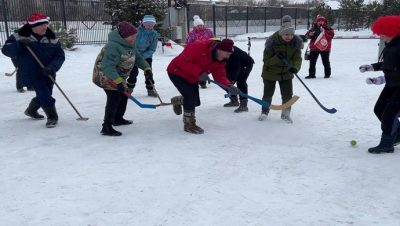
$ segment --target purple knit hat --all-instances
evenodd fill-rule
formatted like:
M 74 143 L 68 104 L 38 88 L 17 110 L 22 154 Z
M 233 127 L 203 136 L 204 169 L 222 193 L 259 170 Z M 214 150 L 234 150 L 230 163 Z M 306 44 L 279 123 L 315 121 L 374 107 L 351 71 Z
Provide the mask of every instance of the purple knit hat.
M 123 21 L 118 24 L 118 31 L 120 35 L 122 38 L 126 38 L 137 33 L 137 30 L 135 26 L 134 26 L 130 23 L 126 21 Z

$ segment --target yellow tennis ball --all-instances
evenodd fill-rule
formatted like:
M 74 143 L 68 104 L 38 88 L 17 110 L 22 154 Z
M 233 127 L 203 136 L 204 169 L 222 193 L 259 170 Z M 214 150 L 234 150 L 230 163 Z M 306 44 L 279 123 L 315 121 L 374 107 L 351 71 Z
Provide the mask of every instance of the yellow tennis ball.
M 357 144 L 356 140 L 351 140 L 350 143 L 353 147 L 354 146 Z

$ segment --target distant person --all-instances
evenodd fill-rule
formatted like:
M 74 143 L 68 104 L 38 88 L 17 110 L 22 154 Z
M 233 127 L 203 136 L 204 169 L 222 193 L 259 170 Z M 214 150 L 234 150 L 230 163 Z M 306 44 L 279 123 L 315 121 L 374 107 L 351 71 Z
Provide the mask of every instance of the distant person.
M 56 78 L 56 73 L 61 67 L 65 60 L 65 55 L 60 43 L 53 32 L 48 26 L 49 22 L 49 18 L 45 15 L 41 13 L 33 13 L 28 19 L 28 23 L 19 29 L 18 32 L 8 38 L 2 50 L 5 55 L 16 60 L 19 74 L 26 83 L 27 86 L 32 86 L 36 92 L 36 96 L 32 99 L 28 107 L 24 113 L 31 118 L 39 120 L 44 119 L 44 116 L 38 113 L 39 108 L 43 109 L 47 117 L 46 128 L 54 128 L 58 122 L 58 116 L 55 105 L 56 100 L 52 95 L 54 83 L 49 77 Z M 45 66 L 43 69 L 28 50 L 29 47 L 34 52 Z
M 277 82 L 279 83 L 282 100 L 283 104 L 289 101 L 293 96 L 293 86 L 292 81 L 296 73 L 300 70 L 302 61 L 301 54 L 301 50 L 303 47 L 303 42 L 299 36 L 294 35 L 295 29 L 291 22 L 291 16 L 285 15 L 282 19 L 283 23 L 280 29 L 267 39 L 265 46 L 263 61 L 264 62 L 263 66 L 262 75 L 264 86 L 264 93 L 262 99 L 270 103 L 272 102 L 272 98 L 275 91 L 275 87 Z M 291 112 L 291 108 L 288 108 L 281 111 L 281 119 L 289 123 L 294 123 L 290 116 Z M 261 115 L 259 116 L 259 120 L 262 121 L 266 119 L 269 113 L 269 108 L 262 107 Z M 285 58 L 292 67 L 288 68 L 281 59 Z
M 196 41 L 206 41 L 211 39 L 214 38 L 214 35 L 211 29 L 205 27 L 204 22 L 198 15 L 195 15 L 193 18 L 193 27 L 192 31 L 189 32 L 186 41 L 186 45 L 190 44 Z M 204 89 L 207 88 L 206 83 L 207 82 L 201 82 L 199 83 L 202 89 Z
M 93 74 L 93 82 L 104 90 L 107 97 L 104 116 L 104 120 L 100 134 L 107 136 L 120 136 L 123 134 L 112 127 L 113 126 L 131 125 L 133 121 L 125 119 L 124 115 L 126 111 L 128 97 L 124 93 L 132 93 L 133 86 L 126 82 L 133 67 L 136 66 L 144 70 L 144 75 L 148 80 L 152 79 L 152 72 L 150 66 L 136 49 L 135 44 L 137 33 L 137 29 L 131 24 L 125 21 L 121 21 L 118 25 L 117 29 L 110 32 L 108 36 L 108 41 L 96 58 Z
M 322 61 L 324 68 L 324 78 L 330 78 L 331 74 L 331 69 L 330 60 L 329 60 L 332 42 L 334 35 L 334 30 L 328 26 L 326 18 L 322 16 L 318 15 L 316 19 L 313 23 L 312 27 L 306 34 L 307 38 L 311 39 L 309 46 L 310 48 L 310 52 L 309 59 L 310 63 L 309 70 L 309 75 L 304 78 L 311 79 L 316 78 L 316 63 L 319 55 L 321 55 Z
M 155 17 L 152 15 L 144 15 L 142 22 L 138 29 L 136 41 L 136 47 L 139 52 L 151 67 L 153 60 L 153 55 L 156 50 L 158 41 L 159 34 L 154 28 L 156 21 Z M 153 78 L 146 78 L 145 81 L 148 96 L 157 97 L 158 95 L 153 87 L 155 83 Z M 135 87 L 139 71 L 137 66 L 134 66 L 131 72 L 130 76 L 128 80 L 132 87 Z
M 212 74 L 213 78 L 218 82 L 228 87 L 227 92 L 232 95 L 238 95 L 239 89 L 233 85 L 226 77 L 225 66 L 227 60 L 233 52 L 233 41 L 229 39 L 225 39 L 221 41 L 212 41 L 214 40 L 195 42 L 190 45 L 186 46 L 182 53 L 173 59 L 168 66 L 167 71 L 171 81 L 181 94 L 181 96 L 173 97 L 171 100 L 175 114 L 179 115 L 182 114 L 182 105 L 183 107 L 183 115 L 184 131 L 193 134 L 203 134 L 204 130 L 196 124 L 195 108 L 200 105 L 199 85 L 198 87 L 199 80 L 207 82 L 209 79 L 208 74 Z
M 245 94 L 248 94 L 248 89 L 247 80 L 252 70 L 254 62 L 253 58 L 244 51 L 239 48 L 235 46 L 233 52 L 227 61 L 226 69 L 227 77 L 231 82 L 233 84 L 237 83 L 239 90 Z M 230 102 L 224 104 L 224 107 L 234 107 L 238 106 L 238 108 L 234 110 L 235 113 L 246 112 L 248 111 L 247 103 L 249 98 L 238 95 L 234 95 L 230 97 Z
M 378 35 L 385 41 L 385 47 L 382 52 L 377 63 L 372 64 L 362 65 L 359 68 L 361 73 L 368 71 L 383 71 L 384 76 L 380 76 L 375 78 L 367 78 L 366 82 L 369 84 L 377 84 L 375 85 L 385 84 L 385 85 L 374 107 L 374 112 L 381 124 L 381 129 L 382 131 L 380 143 L 375 147 L 369 148 L 368 152 L 373 154 L 388 153 L 394 153 L 394 146 L 400 144 L 400 133 L 399 118 L 398 120 L 400 109 L 400 54 L 400 16 L 380 16 L 374 23 L 371 29 L 373 33 Z

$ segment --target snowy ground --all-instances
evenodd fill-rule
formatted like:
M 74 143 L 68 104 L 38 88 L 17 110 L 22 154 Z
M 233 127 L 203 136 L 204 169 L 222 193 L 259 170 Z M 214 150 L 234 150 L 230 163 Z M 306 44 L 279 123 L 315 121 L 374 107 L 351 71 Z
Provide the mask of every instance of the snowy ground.
M 400 156 L 398 147 L 394 154 L 372 155 L 366 152 L 367 148 L 377 144 L 380 134 L 380 126 L 373 113 L 373 106 L 383 86 L 365 85 L 366 76 L 358 71 L 358 65 L 377 61 L 377 40 L 334 40 L 331 58 L 333 75 L 330 79 L 323 79 L 321 60 L 317 63 L 318 79 L 304 82 L 328 109 L 334 107 L 339 111 L 332 115 L 321 110 L 298 80 L 294 78 L 294 93 L 302 98 L 293 106 L 292 117 L 295 122 L 291 125 L 280 120 L 280 111 L 271 112 L 267 121 L 257 122 L 260 106 L 251 101 L 248 113 L 237 114 L 221 106 L 226 102 L 221 89 L 211 84 L 207 90 L 201 90 L 202 105 L 197 109 L 198 123 L 206 131 L 202 136 L 184 133 L 181 117 L 174 115 L 170 106 L 152 110 L 139 108 L 132 102 L 128 103 L 126 118 L 134 120 L 133 126 L 117 127 L 123 133 L 123 137 L 104 137 L 99 134 L 104 113 L 105 93 L 91 82 L 93 64 L 101 46 L 79 46 L 78 50 L 66 53 L 67 60 L 58 75 L 58 82 L 84 117 L 90 118 L 87 122 L 77 121 L 75 113 L 58 91 L 54 90 L 60 119 L 59 124 L 55 129 L 46 129 L 43 121 L 32 121 L 22 114 L 33 95 L 31 91 L 23 94 L 15 92 L 15 78 L 3 77 L 0 83 L 1 112 L 0 125 L 0 226 L 189 226 L 310 226 L 373 225 L 400 226 L 400 182 L 398 178 Z M 165 102 L 178 93 L 168 78 L 165 69 L 170 60 L 181 50 L 175 45 L 163 54 L 159 52 L 154 58 L 156 88 Z M 261 98 L 263 85 L 261 78 L 263 40 L 253 41 L 251 53 L 257 62 L 249 79 L 249 94 Z M 133 95 L 145 103 L 157 103 L 157 99 L 145 96 L 144 80 L 141 76 Z M 13 70 L 10 60 L 0 54 L 0 75 Z M 308 62 L 304 61 L 299 77 L 307 76 Z M 272 103 L 280 104 L 280 96 L 278 88 Z M 236 43 L 247 51 L 247 41 Z M 353 148 L 349 143 L 353 138 L 359 143 Z M 377 76 L 381 73 L 370 73 L 369 76 Z

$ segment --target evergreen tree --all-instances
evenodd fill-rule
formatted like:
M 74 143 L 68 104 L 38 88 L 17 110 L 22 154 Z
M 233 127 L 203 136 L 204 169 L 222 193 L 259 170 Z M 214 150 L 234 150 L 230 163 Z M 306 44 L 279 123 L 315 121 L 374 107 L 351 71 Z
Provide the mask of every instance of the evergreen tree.
M 372 2 L 365 6 L 365 15 L 364 28 L 369 28 L 376 19 L 383 14 L 383 5 L 378 2 L 376 0 Z
M 363 27 L 363 10 L 362 12 L 363 6 L 363 0 L 342 0 L 340 4 L 342 16 L 342 22 L 345 23 L 345 30 L 356 30 Z
M 400 0 L 385 0 L 384 2 L 383 9 L 384 15 L 399 15 L 400 13 Z
M 158 22 L 163 21 L 165 14 L 166 5 L 164 0 L 106 0 L 105 4 L 106 12 L 111 16 L 112 20 L 112 25 L 114 26 L 118 24 L 119 22 L 124 20 L 130 22 L 136 26 L 140 25 L 142 19 L 144 15 L 149 14 L 154 16 Z
M 311 14 L 311 18 L 315 19 L 317 16 L 318 15 L 324 16 L 327 20 L 328 21 L 328 25 L 333 25 L 334 23 L 334 17 L 332 8 L 328 5 L 322 2 L 322 3 L 316 5 L 314 9 L 312 10 Z

